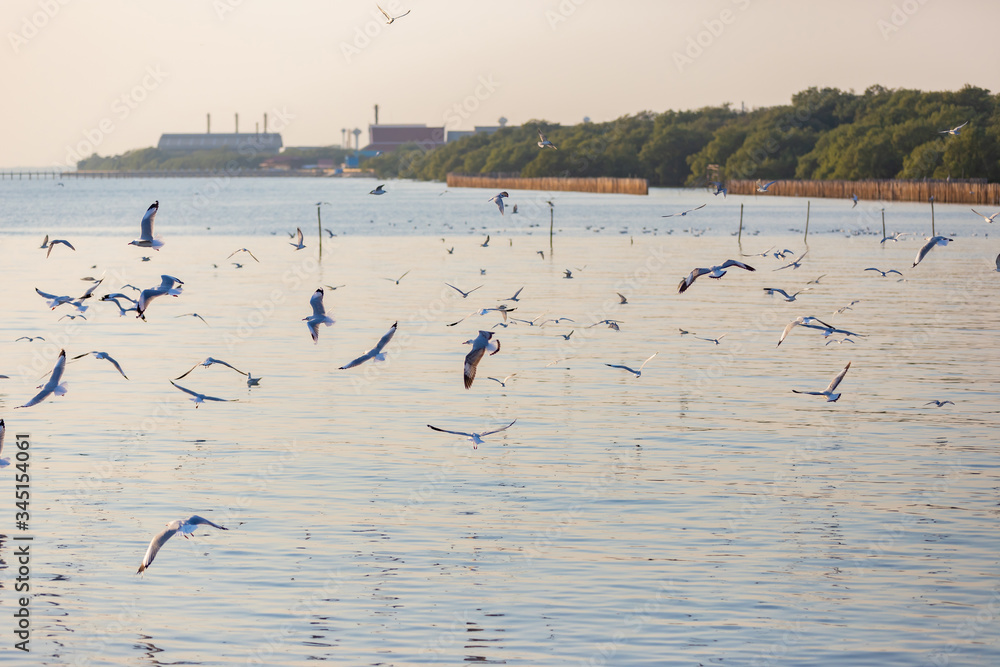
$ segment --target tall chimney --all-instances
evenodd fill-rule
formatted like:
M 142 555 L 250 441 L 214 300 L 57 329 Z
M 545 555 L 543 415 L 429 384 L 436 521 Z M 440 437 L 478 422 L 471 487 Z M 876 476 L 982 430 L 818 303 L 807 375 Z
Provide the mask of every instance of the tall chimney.
M 239 118 L 238 113 L 236 113 L 235 116 L 235 133 L 239 135 L 239 124 L 238 126 Z
M 267 132 L 267 113 L 264 113 L 263 117 L 263 121 L 264 133 L 266 136 Z
M 211 128 L 211 124 L 210 113 L 206 113 L 207 119 L 207 126 L 206 133 L 210 135 Z
M 378 118 L 379 108 L 378 104 L 374 104 L 374 120 L 375 120 L 374 124 L 377 125 L 379 124 Z

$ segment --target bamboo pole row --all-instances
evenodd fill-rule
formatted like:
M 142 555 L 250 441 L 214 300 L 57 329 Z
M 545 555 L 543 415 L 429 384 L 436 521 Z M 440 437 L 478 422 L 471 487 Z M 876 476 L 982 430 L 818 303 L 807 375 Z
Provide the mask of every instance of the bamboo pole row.
M 928 202 L 932 196 L 937 203 L 952 203 L 980 205 L 1000 205 L 1000 183 L 989 183 L 977 181 L 908 180 L 871 180 L 854 181 L 834 180 L 779 180 L 768 188 L 767 194 L 808 198 L 837 198 L 850 199 L 856 194 L 859 199 L 877 201 L 903 201 Z M 729 194 L 753 195 L 757 193 L 757 180 L 733 180 L 726 183 Z
M 648 180 L 640 178 L 622 178 L 600 177 L 596 178 L 576 177 L 554 177 L 524 178 L 513 176 L 472 175 L 449 173 L 447 177 L 447 186 L 493 189 L 564 191 L 644 195 L 648 195 Z

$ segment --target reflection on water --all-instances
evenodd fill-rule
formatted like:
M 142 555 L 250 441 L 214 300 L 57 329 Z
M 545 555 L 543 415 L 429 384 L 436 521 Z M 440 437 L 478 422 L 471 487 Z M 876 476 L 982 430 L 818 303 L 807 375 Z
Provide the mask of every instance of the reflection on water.
M 11 432 L 32 434 L 34 660 L 44 664 L 303 664 L 316 659 L 348 664 L 853 664 L 989 664 L 996 661 L 997 377 L 993 360 L 1000 318 L 992 242 L 966 234 L 909 270 L 919 241 L 881 245 L 871 236 L 816 235 L 801 269 L 776 273 L 778 258 L 750 258 L 758 270 L 701 280 L 681 296 L 676 283 L 695 266 L 716 264 L 740 251 L 729 234 L 638 233 L 658 199 L 687 203 L 698 195 L 665 191 L 647 199 L 617 198 L 606 232 L 625 224 L 636 234 L 596 233 L 584 224 L 555 240 L 502 232 L 495 217 L 470 212 L 468 228 L 421 235 L 389 226 L 418 214 L 387 197 L 355 204 L 379 219 L 375 231 L 326 239 L 322 264 L 311 247 L 293 252 L 282 233 L 315 213 L 289 214 L 291 198 L 317 202 L 323 183 L 257 184 L 262 202 L 281 219 L 272 226 L 230 192 L 216 198 L 211 230 L 159 228 L 167 244 L 146 263 L 127 243 L 135 234 L 39 214 L 30 235 L 0 236 L 3 369 L 0 408 Z M 143 323 L 105 303 L 90 303 L 86 321 L 62 319 L 33 292 L 76 293 L 82 276 L 105 273 L 101 293 L 158 283 L 162 272 L 185 280 L 183 295 L 154 300 Z M 474 309 L 493 307 L 523 286 L 515 317 L 572 318 L 558 324 L 496 326 L 501 352 L 483 359 L 471 390 L 462 388 L 463 341 L 503 321 L 495 312 L 445 327 Z M 70 356 L 97 349 L 113 355 L 130 379 L 91 357 L 67 365 L 68 395 L 19 411 L 64 346 Z M 151 537 L 169 521 L 196 513 L 229 528 L 168 541 L 145 576 L 133 574 Z M 80 207 L 91 215 L 127 196 L 145 201 L 150 181 L 79 185 Z M 263 378 L 253 389 L 226 367 L 197 368 L 182 384 L 236 402 L 194 405 L 168 382 L 210 355 Z M 774 244 L 802 251 L 801 237 L 779 233 L 799 223 L 794 202 L 774 203 L 773 233 L 742 243 L 746 254 Z M 811 315 L 866 337 L 830 346 L 818 331 L 797 330 L 777 349 L 781 329 L 797 315 Z M 335 323 L 313 345 L 304 322 L 313 290 L 322 284 Z M 44 261 L 33 231 L 69 225 L 77 251 Z M 400 324 L 384 363 L 337 370 L 370 347 L 396 320 Z M 790 392 L 821 387 L 850 360 L 837 404 Z M 479 431 L 518 420 L 479 447 L 425 426 Z M 449 192 L 448 223 L 457 228 L 479 194 Z M 0 536 L 4 605 L 12 603 L 11 545 Z M 794 304 L 765 295 L 764 286 L 796 290 L 823 274 Z M 813 202 L 813 220 L 838 220 L 840 202 Z M 236 269 L 225 256 L 244 246 L 262 260 Z M 559 211 L 586 211 L 590 196 L 564 194 Z M 905 283 L 863 272 L 867 266 L 899 267 Z M 241 235 L 223 212 L 238 211 L 257 221 Z M 635 364 L 655 353 L 639 378 L 604 364 Z M 398 184 L 429 200 L 439 196 L 434 184 Z M 607 318 L 621 320 L 621 331 L 586 325 Z M 464 299 L 443 283 L 482 288 Z M 154 182 L 175 194 L 193 181 Z M 39 199 L 38 192 L 10 191 L 11 200 Z M 489 225 L 490 246 L 469 229 Z M 12 342 L 24 334 L 45 336 L 45 342 Z

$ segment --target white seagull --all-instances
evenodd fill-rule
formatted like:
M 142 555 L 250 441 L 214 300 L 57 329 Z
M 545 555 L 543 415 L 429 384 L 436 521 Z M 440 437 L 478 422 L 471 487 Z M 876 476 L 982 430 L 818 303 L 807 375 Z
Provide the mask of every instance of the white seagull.
M 140 238 L 132 241 L 128 244 L 140 247 L 158 249 L 165 244 L 157 237 L 154 238 L 154 221 L 159 208 L 158 199 L 147 209 L 142 219 L 140 230 Z
M 289 242 L 296 250 L 300 250 L 306 247 L 303 241 L 303 234 L 301 228 L 296 228 L 296 243 Z
M 182 520 L 178 519 L 166 524 L 166 528 L 152 539 L 138 569 L 137 574 L 144 572 L 150 566 L 158 552 L 171 537 L 178 532 L 186 538 L 195 531 L 198 525 L 206 525 L 223 530 L 229 530 L 213 522 L 197 515 L 192 516 Z
M 255 261 L 259 263 L 259 261 L 248 248 L 241 248 L 236 250 L 227 257 L 228 259 L 241 252 L 249 254 Z
M 459 292 L 462 296 L 462 298 L 467 298 L 469 294 L 481 288 L 484 285 L 477 286 L 477 287 L 467 291 L 464 291 L 458 288 L 451 284 L 445 283 L 446 285 Z
M 369 192 L 370 195 L 382 195 L 387 192 L 384 188 L 384 184 L 380 184 L 374 189 Z
M 913 267 L 917 266 L 933 247 L 937 245 L 945 246 L 953 239 L 942 236 L 933 236 L 925 239 L 927 242 L 922 246 L 913 262 Z
M 394 278 L 382 278 L 393 282 L 397 285 L 399 285 L 401 280 L 413 269 L 405 271 L 402 275 L 397 278 L 393 279 Z
M 385 16 L 386 20 L 386 24 L 389 25 L 399 18 L 401 18 L 409 14 L 413 10 L 409 10 L 403 14 L 394 17 L 390 15 L 377 4 L 376 5 L 381 13 Z M 380 192 L 376 194 L 381 194 Z
M 225 366 L 237 372 L 242 375 L 249 375 L 242 371 L 241 371 L 225 361 L 216 359 L 212 357 L 208 357 L 204 362 L 197 364 L 180 376 L 174 379 L 177 380 L 182 379 L 188 375 L 199 366 L 207 368 L 213 365 L 217 364 Z
M 75 251 L 75 247 L 69 242 L 65 240 L 59 239 L 55 239 L 48 243 L 48 251 L 46 257 L 48 258 L 56 244 L 62 244 Z
M 302 319 L 307 322 L 307 325 L 314 343 L 318 343 L 319 325 L 322 324 L 329 327 L 336 322 L 331 317 L 327 316 L 323 301 L 324 293 L 323 288 L 317 288 L 310 299 L 310 304 L 313 310 L 313 315 Z
M 60 382 L 66 365 L 66 357 L 65 350 L 62 350 L 53 369 L 49 379 L 44 385 L 40 386 L 41 391 L 26 403 L 16 408 L 24 408 L 31 407 L 43 401 L 53 393 L 57 396 L 63 396 L 67 391 L 65 384 Z
M 504 213 L 504 205 L 503 198 L 510 196 L 506 191 L 502 191 L 493 197 L 487 200 L 496 204 L 502 216 Z
M 145 320 L 144 314 L 150 303 L 154 299 L 164 295 L 179 296 L 182 292 L 182 288 L 178 285 L 184 285 L 183 281 L 170 275 L 162 274 L 160 286 L 146 289 L 141 291 L 136 305 L 137 317 Z
M 707 205 L 705 204 L 700 205 L 700 206 L 677 213 L 666 215 L 660 217 L 666 218 L 678 216 L 686 216 L 688 213 L 699 210 Z
M 778 288 L 772 288 L 766 287 L 762 289 L 769 295 L 772 295 L 776 293 L 782 295 L 787 302 L 792 302 L 796 300 L 797 295 L 802 293 L 802 292 L 807 290 L 809 288 L 798 291 L 791 295 L 790 295 L 782 289 Z
M 946 134 L 954 136 L 960 136 L 960 129 L 964 127 L 970 122 L 966 120 L 966 122 L 954 128 L 940 131 L 938 132 L 941 133 Z
M 610 364 L 604 364 L 607 366 L 614 368 L 622 369 L 634 374 L 635 378 L 640 378 L 642 370 L 647 363 L 656 356 L 657 356 L 658 352 L 655 352 L 643 362 L 640 366 L 638 370 L 632 368 L 624 365 Z
M 925 404 L 925 406 L 934 404 L 937 407 L 941 407 L 944 405 L 949 404 L 954 405 L 953 401 L 947 400 L 941 400 L 935 399 Z
M 828 402 L 836 402 L 840 397 L 841 393 L 833 393 L 844 378 L 852 363 L 848 362 L 844 369 L 832 380 L 826 390 L 820 392 L 812 391 L 791 390 L 795 393 L 812 395 L 825 396 Z
M 539 128 L 536 128 L 538 135 L 538 140 L 537 144 L 539 148 L 550 148 L 558 150 L 556 146 L 552 142 L 548 140 Z
M 469 433 L 444 429 L 427 424 L 427 426 L 433 430 L 450 434 L 457 435 L 469 438 L 472 442 L 476 450 L 479 444 L 484 444 L 483 437 L 503 431 L 509 428 L 516 422 L 516 419 L 511 423 L 499 428 L 479 433 Z
M 798 316 L 784 328 L 776 347 L 780 345 L 795 326 L 803 326 L 821 330 L 832 329 L 833 327 L 815 317 L 809 316 Z
M 759 192 L 766 192 L 770 186 L 776 183 L 778 181 L 772 181 L 764 184 L 758 179 L 756 191 Z
M 5 435 L 5 423 L 3 419 L 0 419 L 0 453 L 2 453 L 3 444 Z M 9 459 L 4 458 L 0 458 L 0 468 L 6 467 L 10 463 Z
M 790 263 L 773 270 L 775 271 L 790 268 L 796 269 L 800 267 L 802 259 L 808 254 L 808 249 L 797 258 Z
M 989 216 L 983 214 L 975 211 L 974 209 L 969 209 L 974 213 L 982 217 L 987 223 L 992 223 L 999 215 L 1000 217 L 1000 212 L 995 213 Z
M 898 275 L 902 276 L 903 274 L 897 270 L 893 269 L 888 270 L 884 271 L 874 267 L 870 267 L 865 269 L 865 271 L 874 271 L 879 273 L 882 277 L 886 277 L 890 273 L 895 273 Z
M 475 377 L 478 364 L 488 351 L 491 356 L 500 351 L 500 342 L 491 340 L 494 334 L 492 331 L 486 331 L 480 330 L 477 337 L 471 341 L 472 347 L 471 351 L 465 357 L 463 377 L 466 390 L 470 388 Z
M 47 304 L 52 310 L 59 306 L 67 303 L 74 306 L 80 313 L 84 313 L 89 306 L 82 305 L 82 299 L 61 295 L 56 295 L 44 292 L 35 287 L 36 293 L 47 300 Z
M 76 360 L 92 354 L 97 360 L 108 360 L 125 379 L 129 379 L 122 369 L 119 363 L 106 352 L 98 351 L 91 351 L 74 357 L 70 360 Z
M 678 292 L 683 293 L 690 287 L 699 276 L 705 275 L 709 275 L 710 278 L 719 279 L 726 274 L 726 269 L 733 266 L 753 272 L 755 268 L 736 260 L 729 259 L 720 265 L 707 268 L 695 268 L 686 278 L 682 279 L 679 285 Z
M 503 380 L 493 377 L 487 377 L 488 380 L 492 380 L 498 382 L 502 388 L 506 388 L 506 384 L 509 380 L 517 375 L 516 373 L 513 373 L 501 379 Z
M 523 286 L 517 290 L 512 297 L 502 299 L 502 301 L 512 301 L 516 302 L 520 300 L 519 295 L 524 288 Z
M 382 350 L 389 342 L 396 332 L 398 323 L 397 321 L 391 327 L 387 333 L 383 335 L 373 348 L 361 356 L 340 367 L 341 370 L 352 368 L 370 360 L 381 361 L 385 360 L 385 355 Z
M 195 407 L 198 408 L 201 403 L 205 401 L 228 402 L 232 402 L 231 399 L 224 399 L 207 395 L 205 394 L 199 393 L 176 384 L 172 379 L 170 383 L 178 389 L 192 396 L 191 400 L 195 403 Z

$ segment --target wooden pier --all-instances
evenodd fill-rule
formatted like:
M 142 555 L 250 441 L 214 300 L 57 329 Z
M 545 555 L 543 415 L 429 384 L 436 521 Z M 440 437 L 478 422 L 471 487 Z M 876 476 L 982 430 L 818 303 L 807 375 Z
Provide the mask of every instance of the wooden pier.
M 900 201 L 929 202 L 932 196 L 934 202 L 979 205 L 1000 205 L 1000 183 L 988 183 L 983 180 L 872 180 L 855 181 L 835 180 L 777 180 L 763 195 L 790 196 L 806 198 L 832 198 L 851 199 L 855 193 L 860 200 L 877 201 Z M 757 180 L 732 180 L 725 184 L 730 194 L 752 195 L 757 194 Z
M 447 186 L 458 188 L 462 187 L 507 190 L 505 189 L 517 190 L 567 191 L 643 195 L 648 195 L 648 183 L 646 179 L 638 178 L 622 178 L 552 177 L 525 178 L 515 175 L 489 174 L 478 175 L 447 173 Z

